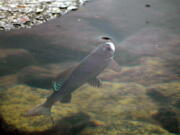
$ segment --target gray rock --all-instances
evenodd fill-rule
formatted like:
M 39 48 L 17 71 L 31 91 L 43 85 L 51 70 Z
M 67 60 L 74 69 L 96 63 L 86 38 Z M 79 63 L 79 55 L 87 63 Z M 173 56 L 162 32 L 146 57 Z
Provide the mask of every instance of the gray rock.
M 28 65 L 35 63 L 35 61 L 32 55 L 27 51 L 23 49 L 0 49 L 0 72 L 1 70 L 0 75 L 2 75 L 0 76 L 5 75 L 15 72 Z
M 46 88 L 51 88 L 52 81 L 55 77 L 55 74 L 47 69 L 42 67 L 36 66 L 31 66 L 24 68 L 22 71 L 17 74 L 18 78 L 18 82 L 21 83 L 23 83 L 33 87 Z

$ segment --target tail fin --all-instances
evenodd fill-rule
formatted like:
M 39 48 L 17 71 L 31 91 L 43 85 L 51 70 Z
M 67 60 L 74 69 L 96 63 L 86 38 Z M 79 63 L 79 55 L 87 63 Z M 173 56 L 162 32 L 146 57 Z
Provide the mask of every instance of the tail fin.
M 32 109 L 27 112 L 24 116 L 31 116 L 44 115 L 49 115 L 50 117 L 51 111 L 51 107 L 47 107 L 43 104 L 41 104 Z

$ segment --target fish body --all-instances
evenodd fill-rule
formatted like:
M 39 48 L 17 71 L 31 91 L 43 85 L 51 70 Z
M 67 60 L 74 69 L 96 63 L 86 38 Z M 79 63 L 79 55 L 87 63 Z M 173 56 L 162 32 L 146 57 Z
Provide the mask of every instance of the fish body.
M 109 41 L 102 44 L 96 48 L 87 56 L 77 65 L 68 69 L 59 75 L 53 84 L 54 91 L 47 99 L 44 104 L 39 105 L 31 110 L 27 113 L 27 116 L 42 115 L 50 115 L 51 109 L 51 108 L 56 101 L 59 101 L 65 103 L 70 102 L 71 98 L 71 93 L 81 86 L 86 83 L 88 83 L 93 86 L 99 87 L 101 84 L 100 80 L 97 77 L 108 65 L 113 58 L 113 55 L 115 51 L 115 47 L 113 43 Z

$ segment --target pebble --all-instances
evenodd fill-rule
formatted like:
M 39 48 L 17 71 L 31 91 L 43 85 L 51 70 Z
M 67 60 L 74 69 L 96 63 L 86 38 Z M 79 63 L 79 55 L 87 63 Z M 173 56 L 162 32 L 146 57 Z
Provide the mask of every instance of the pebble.
M 11 30 L 12 29 L 26 28 L 30 28 L 34 25 L 40 24 L 45 22 L 56 17 L 63 15 L 69 12 L 69 11 L 76 10 L 83 4 L 88 0 L 85 0 L 38 0 L 28 0 L 24 1 L 20 0 L 2 0 L 0 3 L 0 30 L 7 31 Z

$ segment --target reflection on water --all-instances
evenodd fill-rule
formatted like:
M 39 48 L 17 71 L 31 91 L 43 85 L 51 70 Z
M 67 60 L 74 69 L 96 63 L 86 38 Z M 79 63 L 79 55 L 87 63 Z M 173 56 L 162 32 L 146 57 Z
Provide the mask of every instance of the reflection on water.
M 55 19 L 44 24 L 36 26 L 31 29 L 23 29 L 0 33 L 0 94 L 1 100 L 0 107 L 4 132 L 15 132 L 18 134 L 24 134 L 24 132 L 32 132 L 32 134 L 78 134 L 85 135 L 89 134 L 116 135 L 121 134 L 125 135 L 144 134 L 171 135 L 180 133 L 179 124 L 179 120 L 180 112 L 179 108 L 180 104 L 180 85 L 179 81 L 180 77 L 179 61 L 180 43 L 180 23 L 179 8 L 180 2 L 177 0 L 172 1 L 166 0 L 133 0 L 98 0 L 89 2 L 82 8 L 63 17 Z M 42 103 L 50 93 L 51 83 L 52 79 L 59 73 L 68 67 L 77 63 L 101 42 L 99 38 L 105 35 L 111 37 L 114 41 L 116 45 L 116 53 L 114 58 L 121 67 L 121 71 L 115 71 L 108 68 L 99 76 L 104 80 L 102 88 L 93 88 L 87 85 L 83 86 L 73 93 L 73 98 L 71 104 L 63 104 L 57 103 L 53 109 L 53 117 L 57 124 L 53 128 L 49 118 L 43 116 L 30 118 L 23 117 L 24 113 L 35 105 Z M 12 126 L 18 129 L 6 131 L 8 126 Z M 61 123 L 66 123 L 65 126 Z

